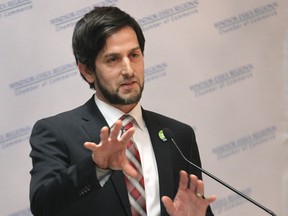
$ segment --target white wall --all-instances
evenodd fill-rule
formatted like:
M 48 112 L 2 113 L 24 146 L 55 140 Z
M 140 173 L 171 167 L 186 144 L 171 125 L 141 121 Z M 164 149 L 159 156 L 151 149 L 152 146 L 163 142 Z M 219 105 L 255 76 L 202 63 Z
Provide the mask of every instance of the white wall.
M 144 107 L 167 115 L 188 123 L 195 129 L 204 168 L 208 170 L 274 211 L 279 216 L 288 216 L 288 174 L 287 161 L 288 157 L 287 136 L 287 77 L 288 67 L 287 0 L 247 0 L 241 1 L 221 0 L 215 1 L 201 0 L 160 0 L 156 1 L 108 0 L 99 1 L 85 0 L 40 1 L 26 0 L 1 0 L 0 5 L 0 63 L 1 67 L 0 94 L 0 168 L 1 172 L 0 195 L 0 215 L 30 215 L 28 197 L 31 163 L 29 156 L 30 148 L 28 140 L 32 127 L 36 120 L 73 108 L 85 102 L 93 93 L 82 79 L 75 66 L 71 46 L 71 38 L 74 24 L 83 14 L 92 9 L 94 5 L 115 5 L 133 15 L 140 22 L 146 37 L 145 65 L 146 83 L 142 103 Z M 268 215 L 205 176 L 206 194 L 216 194 L 218 198 L 212 207 L 217 216 Z

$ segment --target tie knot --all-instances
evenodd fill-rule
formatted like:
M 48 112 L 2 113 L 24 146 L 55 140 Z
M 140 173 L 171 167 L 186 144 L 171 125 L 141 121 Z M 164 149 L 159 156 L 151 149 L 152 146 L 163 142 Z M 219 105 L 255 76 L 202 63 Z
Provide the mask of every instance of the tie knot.
M 123 115 L 120 119 L 122 120 L 122 124 L 124 131 L 126 131 L 130 128 L 133 127 L 133 123 L 134 119 L 132 116 L 128 115 Z

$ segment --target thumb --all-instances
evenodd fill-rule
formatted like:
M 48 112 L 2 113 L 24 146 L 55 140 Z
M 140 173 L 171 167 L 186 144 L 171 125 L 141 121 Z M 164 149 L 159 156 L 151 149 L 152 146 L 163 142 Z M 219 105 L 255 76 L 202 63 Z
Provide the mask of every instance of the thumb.
M 91 142 L 85 142 L 84 145 L 84 147 L 92 151 L 92 152 L 96 150 L 95 149 L 97 148 L 97 145 L 95 143 Z

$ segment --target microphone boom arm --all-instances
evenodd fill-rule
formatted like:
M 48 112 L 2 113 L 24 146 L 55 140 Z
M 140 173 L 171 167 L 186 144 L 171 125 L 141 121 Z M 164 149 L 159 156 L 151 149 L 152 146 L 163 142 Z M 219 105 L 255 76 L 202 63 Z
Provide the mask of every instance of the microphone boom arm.
M 181 155 L 185 161 L 189 163 L 191 165 L 205 174 L 219 183 L 223 185 L 228 188 L 234 192 L 252 203 L 268 213 L 273 216 L 277 216 L 274 212 L 262 205 L 253 199 L 249 197 L 235 188 L 223 181 L 214 175 L 200 167 L 193 163 L 187 159 L 179 148 L 178 146 L 172 137 L 170 137 L 170 139 Z

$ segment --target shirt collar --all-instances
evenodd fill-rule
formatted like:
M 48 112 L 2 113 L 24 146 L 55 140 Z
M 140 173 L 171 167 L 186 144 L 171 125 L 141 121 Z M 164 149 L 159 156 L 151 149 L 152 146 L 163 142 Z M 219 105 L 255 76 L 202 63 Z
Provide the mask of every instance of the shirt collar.
M 95 93 L 94 99 L 96 104 L 103 115 L 108 124 L 109 127 L 112 127 L 115 122 L 122 116 L 127 113 L 124 113 L 120 110 L 104 102 L 97 97 Z M 136 123 L 138 127 L 142 130 L 144 129 L 145 125 L 144 121 L 142 117 L 142 111 L 141 106 L 138 102 L 137 105 L 126 115 L 131 115 L 135 120 Z

